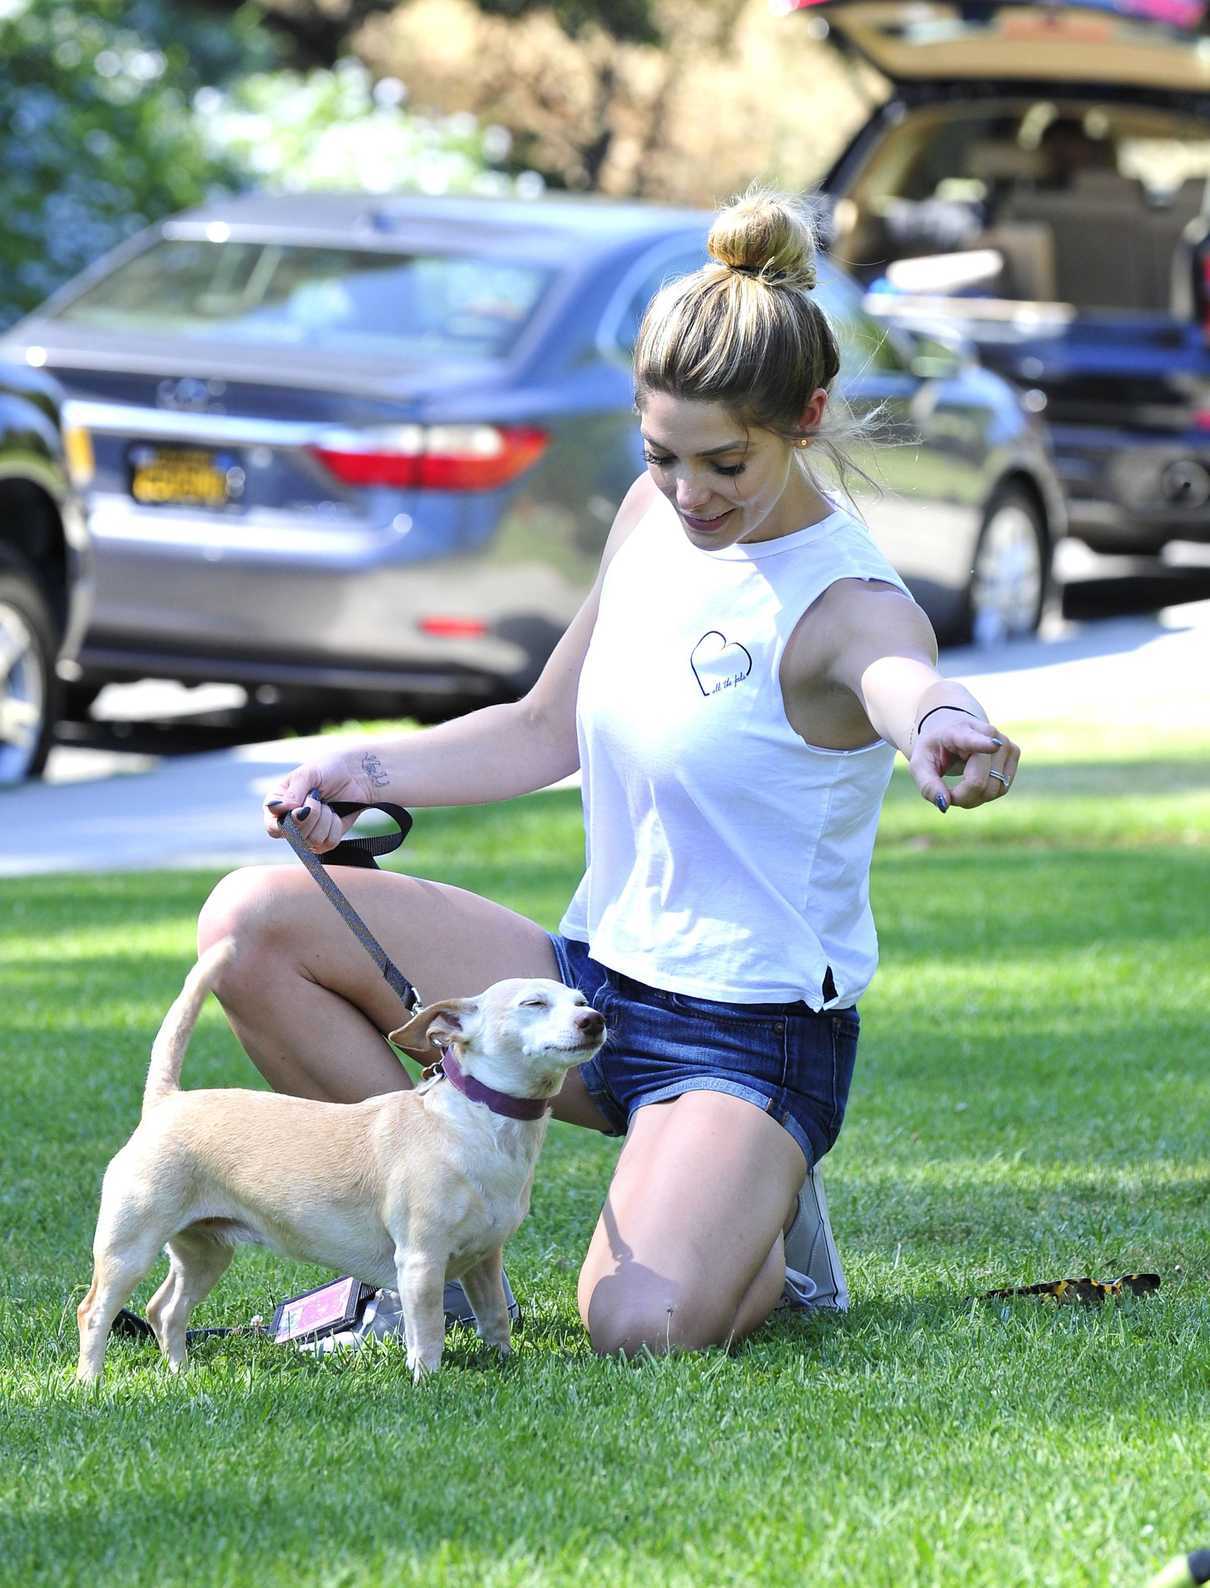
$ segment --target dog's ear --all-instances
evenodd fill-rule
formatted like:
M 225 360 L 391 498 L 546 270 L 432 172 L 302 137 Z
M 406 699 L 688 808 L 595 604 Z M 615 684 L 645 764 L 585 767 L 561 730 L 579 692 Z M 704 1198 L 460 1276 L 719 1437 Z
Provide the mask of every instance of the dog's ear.
M 470 1017 L 477 1008 L 477 1000 L 473 998 L 449 998 L 432 1003 L 419 1010 L 402 1026 L 388 1034 L 388 1041 L 407 1050 L 422 1050 L 429 1046 L 442 1046 L 464 1037 Z

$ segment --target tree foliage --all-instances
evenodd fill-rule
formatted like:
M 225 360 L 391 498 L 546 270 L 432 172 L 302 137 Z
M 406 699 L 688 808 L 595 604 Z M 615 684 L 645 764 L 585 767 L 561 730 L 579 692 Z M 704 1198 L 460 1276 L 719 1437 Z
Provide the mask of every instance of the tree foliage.
M 208 89 L 197 95 L 197 110 L 207 143 L 217 160 L 235 164 L 261 187 L 291 190 L 354 188 L 378 194 L 416 187 L 428 193 L 467 192 L 537 194 L 545 184 L 533 171 L 510 176 L 500 168 L 511 149 L 511 136 L 500 126 L 484 125 L 465 111 L 442 116 L 413 114 L 405 109 L 406 85 L 391 76 L 374 81 L 364 63 L 347 56 L 330 69 L 317 67 L 307 72 L 280 70 L 243 76 L 224 91 Z
M 262 0 L 264 17 L 269 26 L 288 43 L 292 66 L 331 65 L 344 53 L 349 39 L 370 19 L 395 10 L 401 0 Z M 514 21 L 537 15 L 549 15 L 569 38 L 576 38 L 593 28 L 623 42 L 653 44 L 659 42 L 660 31 L 654 8 L 655 0 L 476 0 L 482 13 Z M 246 0 L 198 0 L 216 14 L 237 11 Z
M 7 321 L 37 304 L 46 294 L 101 253 L 161 215 L 199 201 L 213 185 L 238 181 L 238 172 L 206 149 L 191 104 L 207 77 L 219 77 L 247 59 L 271 65 L 274 51 L 251 13 L 238 13 L 223 24 L 176 10 L 172 16 L 155 0 L 58 0 L 55 5 L 10 6 L 0 20 L 0 123 L 7 131 L 0 169 L 0 202 L 7 220 L 0 238 L 0 319 Z
M 375 81 L 366 66 L 352 57 L 302 73 L 280 69 L 282 48 L 252 7 L 170 6 L 167 0 L 57 0 L 0 6 L 0 125 L 6 129 L 0 183 L 7 224 L 0 236 L 0 325 L 10 323 L 106 251 L 149 224 L 220 191 L 252 186 L 402 188 L 536 191 L 543 183 L 530 171 L 509 178 L 500 168 L 512 145 L 508 133 L 465 112 L 418 114 L 406 106 L 407 88 L 388 72 Z
M 621 43 L 656 44 L 660 42 L 660 29 L 650 0 L 477 0 L 478 8 L 485 14 L 513 20 L 537 14 L 550 13 L 570 38 L 577 38 L 589 30 L 602 31 Z
M 766 0 L 645 0 L 658 45 L 623 36 L 614 25 L 583 18 L 573 39 L 557 10 L 522 0 L 402 0 L 389 12 L 370 18 L 349 42 L 375 72 L 394 72 L 411 86 L 413 103 L 445 112 L 456 107 L 505 126 L 513 135 L 515 156 L 543 174 L 554 185 L 621 196 L 709 205 L 760 176 L 797 187 L 814 182 L 868 113 L 868 89 L 860 91 L 844 67 L 793 18 L 774 17 Z M 614 5 L 589 8 L 616 16 Z
M 283 64 L 294 69 L 333 66 L 346 52 L 347 39 L 368 19 L 393 7 L 397 0 L 259 0 L 258 12 L 281 54 Z M 250 0 L 195 0 L 196 4 L 218 20 L 250 10 Z

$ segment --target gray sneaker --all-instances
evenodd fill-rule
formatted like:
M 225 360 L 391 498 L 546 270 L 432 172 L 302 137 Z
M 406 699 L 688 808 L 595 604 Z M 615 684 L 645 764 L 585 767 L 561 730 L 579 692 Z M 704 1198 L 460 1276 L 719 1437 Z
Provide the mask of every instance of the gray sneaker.
M 784 1238 L 786 1277 L 779 1309 L 848 1311 L 849 1295 L 832 1233 L 821 1170 L 814 1166 L 808 1173 L 799 1194 L 796 1216 Z

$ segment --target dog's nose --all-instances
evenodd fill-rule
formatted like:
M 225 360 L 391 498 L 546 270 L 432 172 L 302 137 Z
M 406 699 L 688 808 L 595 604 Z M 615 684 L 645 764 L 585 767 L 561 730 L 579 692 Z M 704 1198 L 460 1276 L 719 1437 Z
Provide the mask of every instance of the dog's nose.
M 603 1017 L 596 1011 L 592 1009 L 586 1009 L 576 1014 L 575 1024 L 584 1034 L 587 1039 L 598 1039 L 605 1030 Z

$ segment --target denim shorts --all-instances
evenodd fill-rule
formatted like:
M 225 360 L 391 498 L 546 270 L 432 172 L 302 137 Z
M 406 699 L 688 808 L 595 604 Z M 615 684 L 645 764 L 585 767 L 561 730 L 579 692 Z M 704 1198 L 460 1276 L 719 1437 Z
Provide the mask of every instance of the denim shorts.
M 696 1090 L 717 1091 L 749 1101 L 783 1126 L 800 1146 L 810 1168 L 833 1146 L 843 1120 L 857 1048 L 859 1017 L 855 1007 L 814 1012 L 803 1002 L 780 1004 L 733 1004 L 662 991 L 604 967 L 590 957 L 585 943 L 551 934 L 551 940 L 563 983 L 579 988 L 604 1018 L 609 1033 L 603 1049 L 580 1069 L 588 1091 L 618 1136 L 624 1134 L 636 1109 Z

